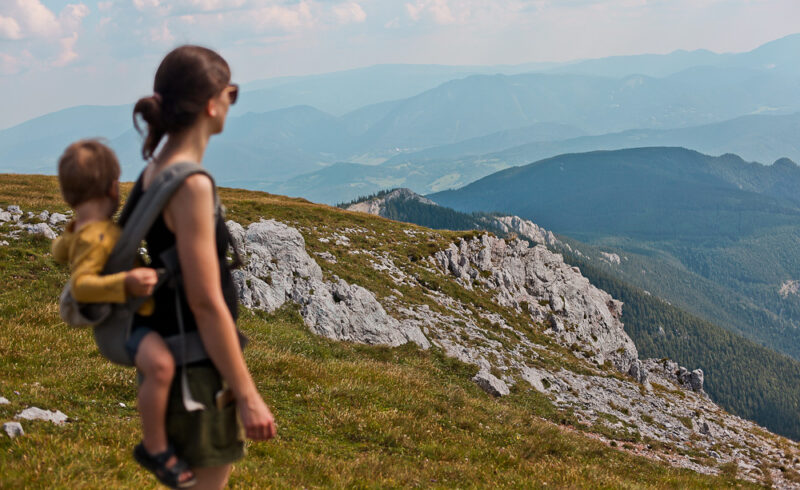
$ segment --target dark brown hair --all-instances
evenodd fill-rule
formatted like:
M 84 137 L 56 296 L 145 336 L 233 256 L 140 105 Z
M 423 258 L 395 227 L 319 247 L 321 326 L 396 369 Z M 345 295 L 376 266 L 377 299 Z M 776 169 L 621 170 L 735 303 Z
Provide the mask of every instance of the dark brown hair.
M 64 199 L 73 209 L 80 204 L 94 198 L 107 196 L 112 186 L 120 178 L 120 167 L 116 156 L 110 148 L 96 139 L 84 139 L 76 142 L 67 147 L 58 162 L 58 174 L 61 191 Z
M 154 83 L 154 95 L 142 98 L 136 104 L 133 111 L 134 125 L 139 133 L 145 136 L 142 151 L 143 158 L 147 160 L 152 157 L 164 135 L 174 133 L 191 126 L 204 109 L 209 99 L 220 92 L 229 84 L 231 75 L 227 62 L 218 54 L 212 50 L 199 46 L 185 45 L 177 48 L 166 55 L 157 70 Z M 140 127 L 137 115 L 147 123 L 146 135 Z

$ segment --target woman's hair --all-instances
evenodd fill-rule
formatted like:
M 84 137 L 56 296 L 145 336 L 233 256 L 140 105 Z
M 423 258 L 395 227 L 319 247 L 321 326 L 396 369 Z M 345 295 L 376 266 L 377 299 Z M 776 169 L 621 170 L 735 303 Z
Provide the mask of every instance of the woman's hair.
M 212 50 L 199 46 L 185 45 L 172 50 L 162 61 L 155 75 L 154 94 L 140 99 L 136 104 L 133 111 L 134 125 L 139 133 L 145 135 L 142 151 L 143 158 L 147 160 L 152 157 L 164 135 L 177 132 L 191 125 L 204 110 L 209 99 L 220 92 L 229 84 L 231 75 L 227 62 L 218 54 Z M 137 115 L 147 123 L 146 135 L 140 127 Z

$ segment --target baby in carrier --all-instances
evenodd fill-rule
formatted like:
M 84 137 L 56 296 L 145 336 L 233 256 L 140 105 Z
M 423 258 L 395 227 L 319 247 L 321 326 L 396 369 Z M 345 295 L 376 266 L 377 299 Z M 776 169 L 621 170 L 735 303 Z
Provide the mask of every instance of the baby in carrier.
M 78 303 L 124 303 L 129 296 L 151 296 L 158 279 L 157 272 L 153 268 L 139 267 L 115 274 L 103 275 L 101 273 L 121 233 L 120 229 L 111 219 L 119 206 L 119 184 L 120 168 L 117 158 L 110 148 L 96 140 L 82 140 L 72 144 L 65 150 L 58 163 L 58 174 L 61 191 L 64 199 L 74 211 L 74 218 L 67 226 L 63 235 L 53 243 L 53 255 L 56 261 L 69 264 L 72 295 Z M 177 458 L 168 442 L 165 424 L 169 391 L 175 369 L 174 359 L 162 336 L 148 329 L 135 329 L 126 347 L 143 379 L 138 391 L 138 404 L 143 432 L 143 440 L 134 450 L 134 457 L 143 466 L 154 473 L 161 482 L 173 488 L 184 488 L 194 485 L 195 479 L 185 462 Z M 151 299 L 142 305 L 138 313 L 145 316 L 152 314 L 154 304 Z

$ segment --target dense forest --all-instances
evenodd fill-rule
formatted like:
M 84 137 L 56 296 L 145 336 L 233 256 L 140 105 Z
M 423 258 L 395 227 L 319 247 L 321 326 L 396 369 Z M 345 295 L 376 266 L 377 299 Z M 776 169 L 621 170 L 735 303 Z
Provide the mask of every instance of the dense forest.
M 755 421 L 774 432 L 800 440 L 800 363 L 711 323 L 683 311 L 650 294 L 621 282 L 579 257 L 564 252 L 565 261 L 580 268 L 582 273 L 596 286 L 624 302 L 622 318 L 626 330 L 634 341 L 642 358 L 653 357 L 658 358 L 667 357 L 691 369 L 702 368 L 705 374 L 705 390 L 718 404 L 733 413 Z

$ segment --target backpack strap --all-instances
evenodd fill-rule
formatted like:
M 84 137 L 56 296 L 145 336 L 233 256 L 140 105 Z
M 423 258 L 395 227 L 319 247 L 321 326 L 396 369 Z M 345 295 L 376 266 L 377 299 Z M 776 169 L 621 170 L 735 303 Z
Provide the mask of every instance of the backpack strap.
M 188 162 L 183 162 L 168 166 L 157 175 L 145 193 L 142 189 L 142 176 L 136 183 L 131 193 L 136 202 L 126 205 L 122 212 L 120 223 L 123 227 L 121 235 L 111 253 L 102 274 L 111 274 L 131 269 L 137 253 L 139 246 L 169 200 L 175 192 L 189 176 L 196 174 L 205 174 L 214 184 L 213 177 L 199 164 Z M 219 202 L 215 192 L 215 203 Z M 218 204 L 215 209 L 219 208 Z

